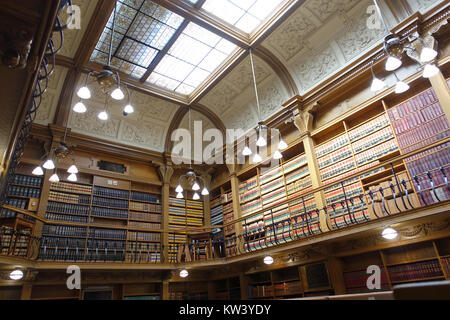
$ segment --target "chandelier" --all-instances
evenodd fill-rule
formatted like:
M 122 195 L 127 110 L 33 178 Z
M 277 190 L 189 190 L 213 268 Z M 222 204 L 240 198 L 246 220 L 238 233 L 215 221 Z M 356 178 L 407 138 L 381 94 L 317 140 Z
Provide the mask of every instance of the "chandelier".
M 88 86 L 91 76 L 100 86 L 101 92 L 106 95 L 106 99 L 110 97 L 115 100 L 120 101 L 125 99 L 125 94 L 122 89 L 121 79 L 120 78 L 119 73 L 111 68 L 112 52 L 113 42 L 114 38 L 117 9 L 117 1 L 115 5 L 112 24 L 112 29 L 110 39 L 107 65 L 103 67 L 102 71 L 98 72 L 94 71 L 90 71 L 87 75 L 85 81 L 84 86 L 77 91 L 77 95 L 80 100 L 73 106 L 73 111 L 77 113 L 84 113 L 87 111 L 87 107 L 83 102 L 83 100 L 89 100 L 92 96 L 91 91 Z M 123 115 L 126 116 L 134 112 L 134 108 L 130 102 L 131 97 L 127 86 L 125 86 L 127 95 L 127 103 L 123 110 Z M 103 121 L 109 120 L 109 115 L 106 108 L 107 103 L 105 103 L 105 109 L 98 114 L 98 118 Z
M 258 109 L 258 117 L 259 121 L 256 130 L 256 146 L 257 150 L 253 158 L 253 163 L 259 163 L 263 160 L 258 151 L 258 149 L 267 146 L 267 141 L 266 139 L 269 128 L 263 124 L 261 113 L 259 97 L 257 85 L 256 81 L 256 77 L 254 64 L 252 50 L 250 47 L 249 52 L 252 72 L 253 82 L 255 92 L 257 109 Z M 287 143 L 281 138 L 277 149 L 273 155 L 273 158 L 277 160 L 281 159 L 283 156 L 280 151 L 282 151 L 288 148 Z M 250 156 L 254 153 L 247 144 L 242 151 L 242 156 Z
M 183 183 L 187 184 L 192 191 L 194 191 L 193 200 L 199 200 L 201 196 L 197 193 L 201 190 L 201 195 L 206 196 L 210 194 L 206 186 L 205 180 L 194 171 L 190 161 L 190 167 L 189 171 L 185 174 L 179 177 L 178 185 L 175 190 L 177 194 L 176 198 L 180 199 L 184 198 L 183 191 L 184 193 L 184 188 L 182 187 Z M 188 115 L 189 127 L 189 131 L 191 134 L 191 108 L 189 107 Z M 203 186 L 203 190 L 202 187 L 200 187 Z
M 389 28 L 383 16 L 377 0 L 374 1 L 375 6 L 381 21 L 383 24 L 385 29 L 389 35 L 384 40 L 383 49 L 387 57 L 385 65 L 385 70 L 389 72 L 393 72 L 396 79 L 395 91 L 397 94 L 404 93 L 411 87 L 399 78 L 395 71 L 401 67 L 403 63 L 402 60 L 403 54 L 406 49 L 416 51 L 416 49 L 407 45 L 417 40 L 421 42 L 422 46 L 419 58 L 419 62 L 423 68 L 423 78 L 430 78 L 439 73 L 439 69 L 434 62 L 439 53 L 433 48 L 427 47 L 424 41 L 421 37 L 411 40 L 406 36 L 402 38 L 390 32 Z M 373 67 L 375 60 L 373 60 L 371 68 L 373 80 L 372 81 L 371 90 L 375 92 L 380 91 L 388 86 L 386 82 L 376 76 L 374 72 Z

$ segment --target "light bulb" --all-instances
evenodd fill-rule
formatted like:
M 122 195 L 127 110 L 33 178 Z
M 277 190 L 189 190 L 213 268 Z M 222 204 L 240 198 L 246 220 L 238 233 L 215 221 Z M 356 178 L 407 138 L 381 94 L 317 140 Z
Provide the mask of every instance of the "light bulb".
M 77 181 L 77 177 L 76 174 L 72 173 L 72 175 L 71 173 L 67 179 L 69 180 L 67 181 L 75 182 Z
M 283 140 L 281 140 L 279 144 L 278 149 L 282 151 L 283 150 L 287 149 L 288 147 L 287 143 Z
M 435 50 L 431 48 L 425 47 L 422 50 L 420 58 L 420 60 L 422 63 L 426 63 L 431 61 L 435 59 L 439 53 Z
M 247 146 L 243 149 L 243 153 L 242 151 L 243 156 L 248 156 L 252 155 L 252 153 L 251 149 Z
M 91 98 L 91 93 L 89 89 L 85 86 L 78 90 L 77 94 L 79 98 L 84 99 L 86 100 Z
M 88 110 L 87 109 L 84 103 L 80 102 L 79 102 L 73 107 L 73 111 L 77 113 L 84 113 Z
M 200 193 L 204 196 L 210 195 L 209 194 L 209 192 L 206 187 L 202 190 L 202 193 Z
M 263 147 L 267 145 L 267 141 L 263 138 L 265 137 L 260 136 L 258 140 L 257 141 L 256 145 L 259 147 Z
M 184 191 L 181 185 L 178 185 L 176 189 L 174 190 L 178 193 L 182 193 Z
M 253 163 L 258 163 L 262 161 L 262 160 L 261 156 L 257 153 L 253 158 Z
M 282 154 L 277 150 L 274 154 L 273 157 L 275 160 L 278 160 L 283 158 Z
M 32 172 L 33 175 L 40 176 L 44 175 L 44 171 L 43 171 L 42 167 L 39 166 L 35 168 Z
M 385 228 L 382 233 L 382 237 L 388 240 L 392 240 L 396 238 L 398 236 L 398 232 L 395 229 L 391 228 Z
M 108 120 L 109 117 L 107 112 L 105 111 L 103 111 L 98 114 L 98 118 L 103 121 L 104 121 Z
M 176 198 L 179 199 L 183 199 L 184 197 L 182 192 L 181 192 L 177 193 L 177 194 Z
M 21 280 L 23 278 L 24 274 L 21 270 L 15 270 L 11 272 L 9 276 L 11 280 Z
M 426 78 L 430 78 L 436 75 L 440 72 L 439 68 L 438 68 L 433 64 L 429 64 L 424 67 L 423 77 Z
M 409 90 L 410 86 L 404 82 L 402 81 L 398 81 L 396 85 L 395 92 L 395 93 L 400 94 L 405 92 Z
M 60 181 L 58 176 L 56 173 L 52 175 L 49 180 L 51 182 L 58 182 Z
M 124 109 L 124 113 L 129 114 L 130 114 L 134 113 L 134 109 L 132 105 L 128 104 L 129 105 L 126 105 Z
M 193 200 L 199 200 L 200 198 L 199 194 L 198 193 L 194 193 L 193 198 Z
M 187 270 L 181 270 L 179 276 L 180 274 L 180 277 L 184 278 L 188 277 L 189 274 Z
M 79 172 L 76 166 L 74 165 L 73 165 L 66 171 L 69 173 L 73 174 L 77 174 Z
M 55 169 L 55 165 L 53 161 L 54 160 L 49 159 L 44 163 L 43 167 L 48 170 L 52 170 Z
M 270 256 L 268 256 L 264 258 L 264 262 L 266 265 L 270 265 L 274 263 L 274 259 Z
M 371 87 L 371 91 L 375 92 L 379 91 L 383 89 L 387 86 L 385 82 L 377 78 L 374 78 Z
M 195 182 L 192 188 L 193 191 L 197 191 L 200 190 L 200 187 L 198 183 L 196 182 Z
M 123 92 L 120 88 L 115 89 L 111 94 L 111 97 L 116 100 L 123 100 L 125 96 Z
M 388 57 L 386 64 L 386 71 L 393 71 L 397 69 L 402 65 L 402 61 L 399 59 L 395 57 L 391 56 Z

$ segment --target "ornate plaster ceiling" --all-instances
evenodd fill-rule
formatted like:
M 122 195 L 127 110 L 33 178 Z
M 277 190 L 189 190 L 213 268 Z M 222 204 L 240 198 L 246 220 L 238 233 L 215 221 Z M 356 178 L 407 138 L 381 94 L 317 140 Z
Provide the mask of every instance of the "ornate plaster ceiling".
M 307 93 L 381 42 L 385 35 L 384 29 L 367 29 L 368 7 L 373 4 L 372 0 L 306 0 L 275 29 L 265 39 L 259 46 L 264 49 L 284 66 L 297 87 L 300 95 Z M 127 145 L 163 152 L 170 128 L 175 128 L 172 122 L 177 120 L 175 115 L 179 109 L 179 105 L 140 91 L 133 91 L 132 101 L 137 112 L 125 118 L 122 114 L 123 102 L 110 104 L 111 120 L 104 122 L 97 120 L 97 113 L 104 108 L 104 101 L 98 98 L 104 96 L 93 91 L 93 99 L 87 102 L 88 112 L 84 115 L 70 113 L 69 125 L 73 131 Z M 221 120 L 227 129 L 241 129 L 245 132 L 255 127 L 259 123 L 251 74 L 250 62 L 247 54 L 242 61 L 223 74 L 220 81 L 216 81 L 214 86 L 207 89 L 205 94 L 198 102 Z M 261 105 L 262 120 L 266 120 L 281 110 L 283 103 L 292 98 L 292 93 L 279 76 L 280 72 L 260 58 L 255 55 L 256 74 Z M 74 4 L 80 6 L 82 15 L 81 30 L 66 30 L 64 46 L 60 54 L 67 58 L 74 58 L 83 41 L 90 20 L 94 18 L 99 0 L 73 0 Z M 52 123 L 68 70 L 62 67 L 57 67 L 50 81 L 50 86 L 37 116 L 37 123 L 44 125 Z M 406 0 L 412 12 L 426 12 L 434 5 L 445 0 Z M 195 118 L 203 120 L 204 129 L 219 126 L 207 117 L 205 112 L 193 112 Z M 187 119 L 185 116 L 180 123 L 179 127 L 187 127 Z M 76 86 L 75 93 L 84 79 L 84 75 Z M 99 33 L 103 30 L 105 26 L 98 26 Z M 78 101 L 74 97 L 72 104 Z

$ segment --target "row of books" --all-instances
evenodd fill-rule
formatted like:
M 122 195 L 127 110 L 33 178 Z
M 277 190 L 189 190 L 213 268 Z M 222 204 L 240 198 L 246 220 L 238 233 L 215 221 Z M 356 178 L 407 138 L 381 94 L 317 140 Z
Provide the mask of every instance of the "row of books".
M 259 188 L 253 188 L 240 193 L 240 200 L 241 204 L 255 199 L 260 197 L 260 192 Z
M 399 149 L 398 145 L 395 139 L 393 139 L 376 146 L 376 147 L 369 150 L 368 150 L 355 155 L 355 159 L 357 163 L 358 166 L 361 166 L 365 164 L 370 163 L 372 162 Z
M 377 290 L 370 290 L 367 285 L 367 281 L 370 275 L 367 272 L 367 270 L 361 270 L 359 271 L 344 272 L 343 276 L 345 285 L 346 286 L 347 294 L 352 293 L 361 293 L 365 292 L 376 291 Z M 381 268 L 381 290 L 389 290 L 389 284 L 385 268 Z
M 326 201 L 329 205 L 337 202 L 343 200 L 352 198 L 361 194 L 363 194 L 363 190 L 359 182 L 354 184 L 353 184 L 343 187 L 345 188 L 340 188 L 334 190 L 334 191 L 325 194 Z M 345 190 L 345 195 L 344 193 Z
M 133 252 L 128 252 L 126 255 L 126 260 L 127 262 L 136 263 L 157 263 L 161 262 L 161 254 L 159 253 L 142 251 L 138 252 L 132 251 Z M 155 297 L 154 299 L 145 299 L 148 300 L 159 300 L 159 297 Z
M 448 279 L 450 276 L 450 257 L 446 257 L 448 258 L 442 258 L 442 265 L 445 273 Z
M 184 199 L 179 199 L 171 197 L 169 197 L 169 206 L 173 207 L 173 206 L 185 208 L 186 206 L 186 200 Z
M 113 239 L 117 239 L 119 240 L 126 239 L 126 237 L 127 231 L 125 230 L 112 229 L 94 228 L 89 228 L 89 238 Z
M 305 154 L 299 156 L 284 163 L 283 162 L 282 168 L 283 166 L 283 171 L 285 175 L 291 172 L 292 171 L 307 165 L 307 159 Z
M 51 191 L 50 190 L 48 200 L 50 201 L 54 201 L 58 202 L 76 204 L 84 204 L 89 205 L 91 200 L 91 197 L 86 195 L 68 194 L 59 192 Z
M 160 204 L 140 203 L 130 201 L 129 204 L 129 209 L 132 210 L 149 212 L 160 213 L 162 212 L 162 207 Z
M 296 200 L 289 203 L 289 204 L 291 211 L 291 217 L 293 217 L 304 214 L 304 213 L 308 213 L 316 209 L 317 208 L 314 196 L 312 195 L 302 199 Z
M 434 103 L 438 101 L 438 99 L 433 89 L 431 88 L 401 104 L 389 110 L 388 109 L 388 114 L 392 121 L 393 122 L 421 109 Z
M 43 237 L 42 240 L 41 244 L 42 248 L 69 248 L 74 249 L 78 248 L 80 250 L 84 251 L 85 244 L 85 240 L 83 239 L 62 238 L 48 237 Z
M 80 261 L 84 260 L 85 252 L 80 250 L 81 251 L 70 250 L 67 252 L 64 250 L 49 249 L 45 249 L 41 247 L 39 251 L 38 258 L 38 260 L 49 261 Z
M 370 218 L 369 211 L 364 209 L 358 208 L 360 209 L 355 209 L 350 215 L 346 210 L 345 213 L 341 213 L 338 217 L 334 216 L 330 218 L 331 223 L 333 227 L 334 228 L 343 228 L 348 226 L 351 225 L 362 223 L 370 220 Z
M 93 190 L 93 194 L 95 195 L 102 196 L 117 198 L 125 199 L 129 199 L 129 191 L 125 190 L 114 189 L 96 186 L 95 186 Z
M 218 215 L 222 215 L 223 213 L 223 206 L 221 205 L 216 207 L 215 207 L 211 209 L 211 217 L 217 216 Z
M 13 181 L 12 183 L 17 185 L 28 186 L 37 187 L 41 187 L 43 179 L 39 177 L 30 176 L 17 174 L 13 177 Z
M 47 205 L 47 211 L 54 213 L 65 213 L 77 215 L 88 215 L 89 213 L 89 207 L 87 206 L 82 206 L 78 205 L 59 202 L 57 202 L 49 201 Z
M 44 217 L 49 220 L 50 220 L 75 223 L 88 223 L 89 219 L 88 216 L 82 217 L 84 216 L 61 214 L 51 213 L 47 212 Z
M 320 169 L 320 174 L 323 181 L 329 179 L 354 168 L 355 168 L 355 164 L 353 158 L 350 158 L 345 160 L 321 170 Z
M 288 185 L 287 186 L 286 190 L 287 190 L 288 195 L 292 195 L 297 192 L 301 191 L 306 192 L 310 191 L 312 188 L 312 181 L 310 177 L 309 176 L 305 178 L 297 181 Z
M 160 196 L 158 195 L 140 192 L 132 191 L 131 194 L 131 198 L 129 199 L 134 200 L 148 202 L 156 203 L 160 203 Z
M 422 153 L 422 158 L 413 157 L 415 158 L 408 158 L 407 165 L 411 175 L 412 176 L 420 175 L 428 172 L 429 171 L 438 169 L 442 167 L 447 167 L 450 163 L 450 143 L 446 143 L 439 146 L 428 150 Z M 416 160 L 412 159 L 416 158 Z
M 7 198 L 5 202 L 5 204 L 16 208 L 22 209 L 26 209 L 28 206 L 28 200 L 22 199 L 11 198 Z M 19 216 L 17 212 L 8 209 L 2 208 L 0 218 L 9 219 L 15 218 Z M 20 215 L 20 216 L 24 216 L 22 215 Z
M 44 224 L 42 231 L 42 234 L 46 236 L 55 236 L 72 237 L 85 238 L 87 234 L 87 228 L 85 227 L 68 226 L 56 225 Z
M 258 177 L 256 176 L 252 178 L 251 178 L 244 182 L 241 182 L 239 186 L 239 193 L 241 194 L 258 186 Z
M 356 173 L 363 171 L 372 167 L 380 163 L 380 161 L 378 160 L 364 165 L 360 167 L 346 172 L 329 179 L 325 181 L 323 181 L 323 185 L 325 186 L 327 185 L 331 185 L 330 188 L 334 188 L 333 183 L 342 179 L 350 176 L 355 174 Z M 372 175 L 374 171 L 369 174 L 359 176 L 362 178 L 366 176 Z
M 115 199 L 106 198 L 98 197 L 94 196 L 92 202 L 93 205 L 107 207 L 111 207 L 124 209 L 128 209 L 129 205 L 129 202 L 127 201 Z
M 130 231 L 129 230 L 127 239 L 131 241 L 160 241 L 161 239 L 161 237 L 159 233 L 154 233 L 136 232 Z
M 416 112 L 408 114 L 405 117 L 395 121 L 394 123 L 394 127 L 397 135 L 401 135 L 414 128 L 416 128 L 436 118 L 441 117 L 444 113 L 442 108 L 439 102 Z
M 394 138 L 394 134 L 391 128 L 392 127 L 387 127 L 374 133 L 364 138 L 359 140 L 352 144 L 354 152 L 356 154 L 373 147 L 383 142 L 391 139 Z
M 403 148 L 416 144 L 432 136 L 434 136 L 442 132 L 449 130 L 450 128 L 449 124 L 445 115 L 441 116 L 421 125 L 421 126 L 415 128 L 405 133 L 398 136 L 398 139 L 400 147 Z
M 82 194 L 91 195 L 92 193 L 92 186 L 77 184 L 70 183 L 66 182 L 52 182 L 50 188 L 51 190 L 64 192 L 71 193 Z
M 284 189 L 284 181 L 283 177 L 280 177 L 265 184 L 261 184 L 260 190 L 261 188 L 261 194 L 264 195 L 274 190 L 282 188 Z
M 277 166 L 277 167 L 267 170 L 264 168 L 261 169 L 260 178 L 259 176 L 260 185 L 266 184 L 267 183 L 272 180 L 277 178 L 283 175 L 283 171 L 281 166 Z
M 450 129 L 430 137 L 421 141 L 418 143 L 402 148 L 404 154 L 406 154 L 430 145 L 438 141 L 443 140 L 450 136 Z
M 272 206 L 278 204 L 276 203 L 282 201 L 286 200 L 287 195 L 286 190 L 284 187 L 264 195 L 261 197 L 263 205 L 263 207 Z
M 309 175 L 309 168 L 306 166 L 294 171 L 293 171 L 286 175 L 285 176 L 285 180 L 287 185 L 291 183 L 299 180 Z
M 104 217 L 119 218 L 124 219 L 128 219 L 128 211 L 126 211 L 115 209 L 106 208 L 98 207 L 92 207 L 91 216 Z
M 382 113 L 381 115 L 370 121 L 366 123 L 348 131 L 349 137 L 350 137 L 350 141 L 353 142 L 362 138 L 389 125 L 389 120 L 386 114 L 387 113 Z
M 262 208 L 261 205 L 261 199 L 259 198 L 257 199 L 246 203 L 241 205 L 242 214 L 244 215 L 249 214 L 256 211 L 260 210 Z
M 41 190 L 36 188 L 25 187 L 19 186 L 9 185 L 8 188 L 8 196 L 14 196 L 32 198 L 40 198 Z
M 130 221 L 128 224 L 129 227 L 133 227 L 145 229 L 161 229 L 161 225 L 159 224 L 144 222 L 142 222 Z
M 87 248 L 92 249 L 97 249 L 102 250 L 107 249 L 111 251 L 114 251 L 114 249 L 119 250 L 123 250 L 125 247 L 125 242 L 123 241 L 106 240 L 92 239 L 88 239 L 87 242 Z
M 331 140 L 330 141 L 315 147 L 316 152 L 316 156 L 319 158 L 327 154 L 339 149 L 344 146 L 350 143 L 346 134 L 343 134 Z
M 443 276 L 443 274 L 438 260 L 433 260 L 429 261 L 406 264 L 388 267 L 388 271 L 390 276 L 391 282 L 397 282 L 413 280 L 419 280 L 427 278 L 439 277 Z
M 140 251 L 144 252 L 145 251 L 156 252 L 160 252 L 161 250 L 161 244 L 159 243 L 138 242 L 133 241 L 128 241 L 127 244 L 127 251 L 134 251 L 138 252 Z
M 161 218 L 162 218 L 161 214 L 153 214 L 141 212 L 135 212 L 131 211 L 129 214 L 129 219 L 142 220 L 152 222 L 161 222 Z
M 319 169 L 321 169 L 340 161 L 348 158 L 352 156 L 352 150 L 350 146 L 351 145 L 347 145 L 331 153 L 327 154 L 320 158 L 318 158 L 318 163 Z

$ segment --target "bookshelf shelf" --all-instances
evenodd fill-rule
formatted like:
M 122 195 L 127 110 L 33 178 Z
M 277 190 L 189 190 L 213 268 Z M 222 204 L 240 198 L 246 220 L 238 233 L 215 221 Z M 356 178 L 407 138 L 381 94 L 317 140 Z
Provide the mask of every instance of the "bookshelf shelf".
M 437 276 L 435 277 L 430 277 L 422 278 L 407 280 L 403 280 L 391 281 L 391 283 L 396 284 L 406 283 L 419 282 L 425 281 L 436 280 L 445 279 L 445 277 L 443 276 Z
M 41 187 L 39 186 L 28 185 L 18 184 L 10 184 L 13 186 L 20 187 L 33 188 L 37 189 L 41 189 Z

